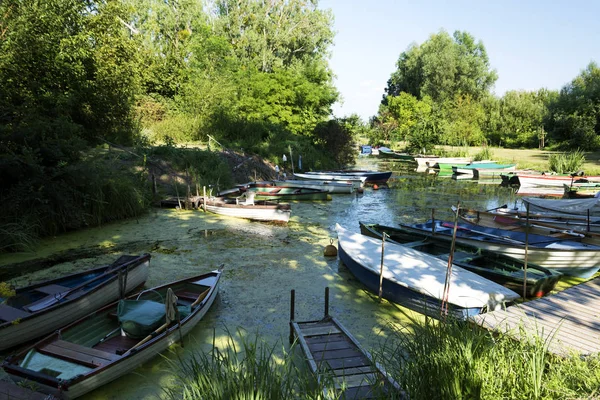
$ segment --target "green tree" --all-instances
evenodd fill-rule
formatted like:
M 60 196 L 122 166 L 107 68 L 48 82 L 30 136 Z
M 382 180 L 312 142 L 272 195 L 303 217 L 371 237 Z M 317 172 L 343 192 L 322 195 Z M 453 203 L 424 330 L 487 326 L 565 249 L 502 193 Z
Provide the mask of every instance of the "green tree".
M 328 121 L 319 123 L 315 128 L 313 132 L 314 143 L 323 150 L 338 167 L 342 167 L 353 163 L 358 152 L 355 143 L 352 130 L 353 121 L 341 118 L 343 119 L 332 119 Z
M 397 122 L 397 127 L 394 132 L 395 134 L 394 139 L 398 141 L 406 141 L 409 134 L 416 125 L 421 121 L 426 121 L 430 119 L 432 110 L 431 98 L 427 96 L 421 101 L 412 95 L 402 91 L 398 96 L 389 96 L 387 103 L 389 112 Z
M 592 62 L 570 83 L 562 88 L 557 99 L 550 104 L 549 116 L 546 121 L 550 139 L 557 143 L 572 149 L 579 148 L 586 150 L 597 150 L 600 146 L 600 141 L 598 137 L 600 133 L 600 69 L 596 63 Z
M 442 30 L 440 33 L 431 35 L 427 41 L 420 45 L 413 44 L 409 49 L 401 54 L 397 62 L 397 69 L 390 77 L 383 102 L 387 102 L 387 96 L 398 96 L 402 91 L 411 94 L 420 100 L 426 96 L 431 97 L 434 103 L 440 103 L 447 100 L 453 101 L 457 96 L 468 96 L 478 102 L 487 95 L 497 79 L 497 74 L 490 66 L 486 50 L 482 42 L 476 42 L 472 35 L 466 32 L 456 31 L 452 37 Z

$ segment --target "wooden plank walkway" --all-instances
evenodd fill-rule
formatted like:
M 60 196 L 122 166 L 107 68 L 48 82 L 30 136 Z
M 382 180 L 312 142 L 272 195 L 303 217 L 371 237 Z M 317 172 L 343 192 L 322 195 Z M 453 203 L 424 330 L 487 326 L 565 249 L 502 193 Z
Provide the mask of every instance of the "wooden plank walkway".
M 507 307 L 507 309 L 483 314 L 473 317 L 472 321 L 487 329 L 507 333 L 520 340 L 536 335 L 545 341 L 550 339 L 549 352 L 562 356 L 568 355 L 572 352 L 576 352 L 582 355 L 590 355 L 600 353 L 600 278 L 596 278 L 585 283 L 577 285 L 556 294 L 521 304 Z M 520 331 L 520 327 L 525 328 L 525 335 Z
M 292 298 L 290 328 L 290 344 L 296 337 L 304 353 L 311 370 L 317 377 L 318 383 L 324 386 L 325 398 L 330 397 L 343 399 L 406 398 L 405 394 L 398 385 L 358 342 L 341 324 L 338 320 L 328 314 L 328 288 L 326 288 L 326 299 L 325 316 L 322 320 L 298 322 L 294 321 L 294 293 L 292 289 Z M 336 393 L 327 393 L 326 387 L 333 387 Z

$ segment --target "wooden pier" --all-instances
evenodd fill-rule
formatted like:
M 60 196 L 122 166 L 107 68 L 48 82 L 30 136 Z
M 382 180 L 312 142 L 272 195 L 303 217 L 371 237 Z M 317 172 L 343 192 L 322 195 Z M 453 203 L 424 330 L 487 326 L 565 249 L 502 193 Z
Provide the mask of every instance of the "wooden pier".
M 509 307 L 505 310 L 491 312 L 473 317 L 472 321 L 485 328 L 510 334 L 517 339 L 522 340 L 524 335 L 520 328 L 524 328 L 525 336 L 536 335 L 544 341 L 550 340 L 548 351 L 561 356 L 565 356 L 575 352 L 581 355 L 590 355 L 600 353 L 600 277 L 546 297 Z
M 325 398 L 358 399 L 386 398 L 393 399 L 402 399 L 406 397 L 400 387 L 356 340 L 341 324 L 337 319 L 329 315 L 328 311 L 329 299 L 329 288 L 325 289 L 325 314 L 323 319 L 316 321 L 310 321 L 298 322 L 294 320 L 295 291 L 291 290 L 290 343 L 297 339 L 306 357 L 311 370 L 316 376 L 319 383 L 323 388 Z M 328 388 L 334 392 L 328 392 Z

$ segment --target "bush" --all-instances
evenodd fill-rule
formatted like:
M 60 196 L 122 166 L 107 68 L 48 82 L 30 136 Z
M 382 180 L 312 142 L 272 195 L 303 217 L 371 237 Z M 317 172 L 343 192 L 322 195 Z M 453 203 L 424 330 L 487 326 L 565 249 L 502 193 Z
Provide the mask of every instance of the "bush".
M 571 173 L 579 171 L 579 170 L 585 161 L 585 157 L 584 152 L 579 149 L 575 150 L 576 151 L 565 153 L 559 153 L 551 154 L 548 159 L 549 165 L 550 170 L 559 173 Z

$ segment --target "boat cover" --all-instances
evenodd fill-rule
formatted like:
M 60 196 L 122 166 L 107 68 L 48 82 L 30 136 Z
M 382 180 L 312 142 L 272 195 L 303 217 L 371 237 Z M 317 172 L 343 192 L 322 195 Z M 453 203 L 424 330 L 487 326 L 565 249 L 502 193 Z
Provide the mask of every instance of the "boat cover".
M 523 202 L 541 210 L 570 214 L 580 214 L 587 215 L 588 210 L 590 210 L 590 215 L 600 215 L 600 198 L 568 199 L 546 199 L 526 197 L 523 198 Z

